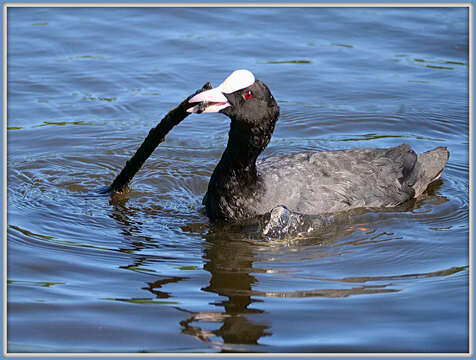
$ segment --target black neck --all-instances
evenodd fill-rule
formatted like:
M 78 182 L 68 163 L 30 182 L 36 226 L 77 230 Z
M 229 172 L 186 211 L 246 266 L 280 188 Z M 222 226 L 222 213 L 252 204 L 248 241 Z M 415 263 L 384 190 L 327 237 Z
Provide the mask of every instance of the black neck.
M 229 136 L 227 146 L 222 156 L 220 163 L 226 163 L 229 172 L 249 173 L 256 172 L 255 164 L 257 158 L 266 146 L 268 142 L 260 138 L 264 134 L 253 134 L 253 130 L 244 124 L 236 121 L 232 121 L 230 127 Z M 254 138 L 258 139 L 257 143 L 253 141 Z
M 217 165 L 211 178 L 220 183 L 226 184 L 229 178 L 235 178 L 241 182 L 240 187 L 250 187 L 256 182 L 257 178 L 256 161 L 258 157 L 268 144 L 272 133 L 273 129 L 263 128 L 250 128 L 247 123 L 238 121 L 232 121 L 230 127 L 229 136 L 227 146 L 218 165 Z
M 256 165 L 257 158 L 268 144 L 274 129 L 274 122 L 265 126 L 255 127 L 251 128 L 246 122 L 232 120 L 229 133 L 229 137 L 227 146 L 221 158 L 212 175 L 209 183 L 207 195 L 205 197 L 204 202 L 207 208 L 207 214 L 212 219 L 223 219 L 228 220 L 234 217 L 244 218 L 254 214 L 242 214 L 247 210 L 243 208 L 239 208 L 240 204 L 235 200 L 238 198 L 253 198 L 260 191 L 260 187 Z

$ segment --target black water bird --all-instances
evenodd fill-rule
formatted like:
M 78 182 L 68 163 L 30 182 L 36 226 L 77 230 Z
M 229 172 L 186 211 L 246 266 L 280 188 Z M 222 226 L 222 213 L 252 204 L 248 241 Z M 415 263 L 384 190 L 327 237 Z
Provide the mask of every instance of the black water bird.
M 431 182 L 439 178 L 450 155 L 444 146 L 417 155 L 406 143 L 392 148 L 355 149 L 346 150 L 296 153 L 276 156 L 258 160 L 258 157 L 270 141 L 279 113 L 279 106 L 267 86 L 247 70 L 236 70 L 221 85 L 193 96 L 189 101 L 193 106 L 186 110 L 191 113 L 203 113 L 219 112 L 228 116 L 231 120 L 228 142 L 225 150 L 211 177 L 203 202 L 209 219 L 236 222 L 264 214 L 277 207 L 284 206 L 292 212 L 313 215 L 339 212 L 357 208 L 393 207 L 422 194 Z

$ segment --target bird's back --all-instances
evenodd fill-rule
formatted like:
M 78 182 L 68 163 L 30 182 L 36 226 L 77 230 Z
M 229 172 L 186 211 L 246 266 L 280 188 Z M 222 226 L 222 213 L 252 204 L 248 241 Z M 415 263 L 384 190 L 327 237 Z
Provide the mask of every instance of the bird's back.
M 415 196 L 415 191 L 414 187 L 421 177 L 419 173 L 418 155 L 406 143 L 393 148 L 383 149 L 356 149 L 337 151 L 310 153 L 299 153 L 280 156 L 275 156 L 262 160 L 257 164 L 261 180 L 264 186 L 264 192 L 260 200 L 256 202 L 256 213 L 264 213 L 277 206 L 283 205 L 295 212 L 315 215 L 323 213 L 330 213 L 348 210 L 360 207 L 384 207 L 395 206 L 404 202 Z M 442 165 L 440 161 L 433 166 L 442 168 L 434 172 L 440 172 L 446 163 L 447 157 Z M 430 175 L 424 184 L 419 184 L 419 188 L 425 187 L 433 180 Z

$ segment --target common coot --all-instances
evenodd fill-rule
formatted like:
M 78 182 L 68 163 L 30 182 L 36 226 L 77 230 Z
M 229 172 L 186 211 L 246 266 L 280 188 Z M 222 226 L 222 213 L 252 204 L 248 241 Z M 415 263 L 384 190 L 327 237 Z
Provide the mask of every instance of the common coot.
M 237 222 L 264 214 L 279 206 L 283 206 L 295 213 L 314 215 L 333 213 L 359 208 L 393 207 L 422 194 L 430 183 L 439 178 L 450 155 L 444 146 L 417 155 L 407 143 L 391 148 L 379 148 L 297 153 L 280 155 L 258 160 L 258 157 L 269 143 L 279 115 L 279 106 L 267 86 L 247 70 L 236 70 L 221 85 L 193 96 L 189 101 L 192 106 L 187 111 L 193 113 L 206 113 L 219 112 L 228 116 L 231 120 L 228 142 L 225 150 L 209 181 L 208 190 L 203 200 L 208 217 L 212 220 L 223 220 L 229 222 Z

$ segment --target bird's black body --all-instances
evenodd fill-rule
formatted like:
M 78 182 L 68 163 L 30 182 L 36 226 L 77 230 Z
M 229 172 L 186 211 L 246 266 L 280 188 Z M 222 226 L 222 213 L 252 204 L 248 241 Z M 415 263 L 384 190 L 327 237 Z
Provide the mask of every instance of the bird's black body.
M 220 161 L 212 174 L 206 195 L 203 201 L 208 217 L 212 220 L 223 220 L 229 222 L 236 222 L 266 213 L 278 206 L 284 206 L 294 212 L 313 215 L 338 212 L 360 207 L 370 208 L 395 206 L 421 194 L 431 182 L 439 177 L 448 159 L 449 154 L 446 148 L 440 147 L 418 155 L 406 144 L 387 149 L 358 149 L 324 152 L 291 154 L 271 157 L 260 161 L 258 157 L 269 142 L 279 115 L 279 107 L 268 88 L 262 81 L 255 80 L 252 84 L 232 92 L 219 94 L 226 97 L 227 103 L 218 103 L 221 107 L 220 112 L 228 116 L 231 120 L 228 143 Z

